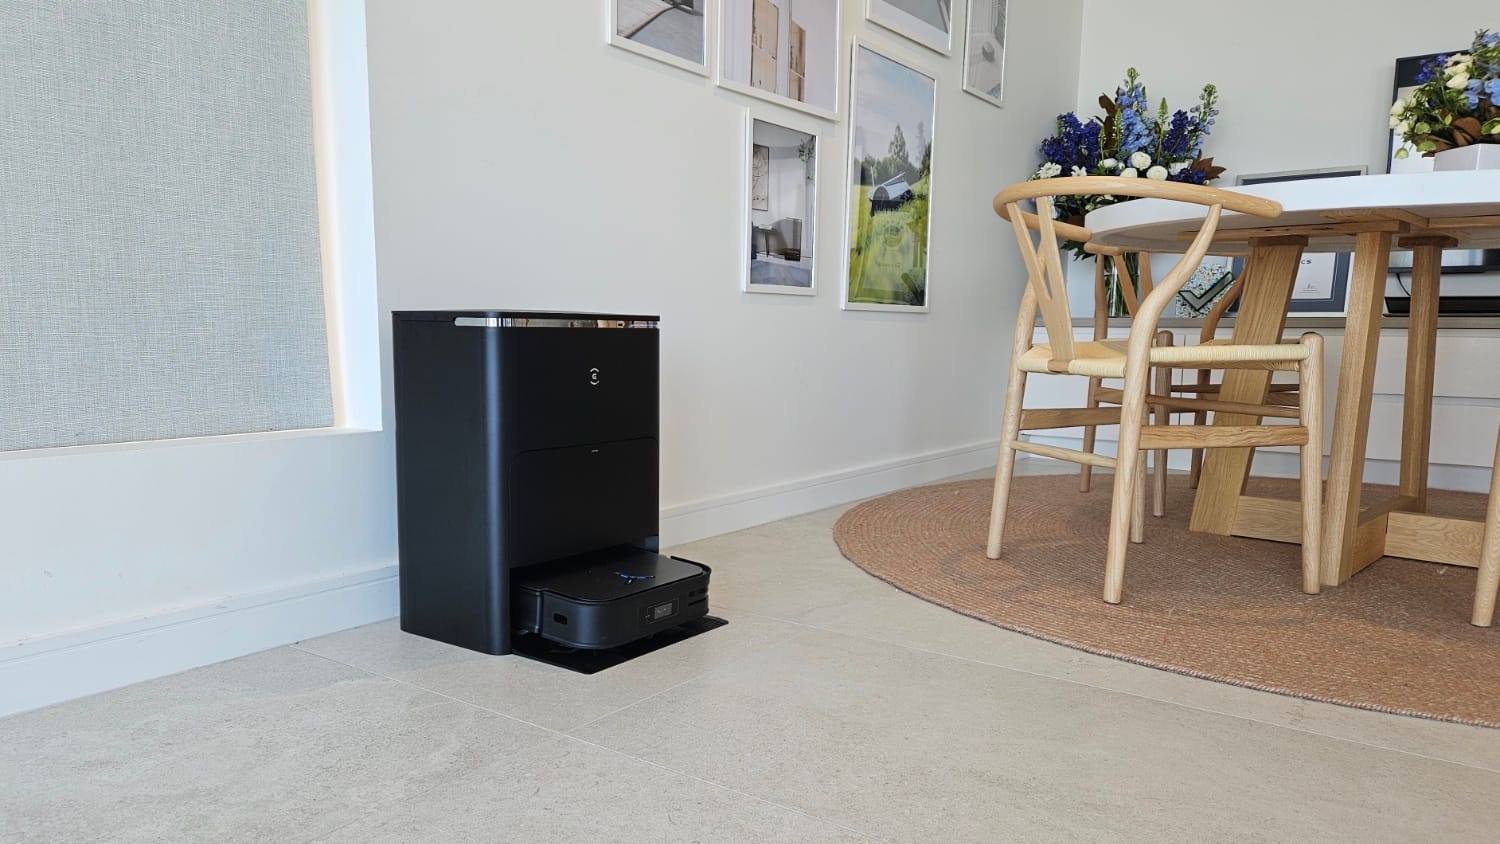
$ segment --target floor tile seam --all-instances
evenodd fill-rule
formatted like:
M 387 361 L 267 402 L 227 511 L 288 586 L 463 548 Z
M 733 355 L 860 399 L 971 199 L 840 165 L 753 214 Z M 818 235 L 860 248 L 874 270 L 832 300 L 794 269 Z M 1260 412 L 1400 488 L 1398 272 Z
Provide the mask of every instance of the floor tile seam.
M 577 737 L 576 732 L 585 729 L 614 716 L 646 703 L 667 693 L 702 680 L 711 675 L 717 674 L 742 663 L 754 655 L 758 655 L 766 650 L 779 647 L 805 634 L 804 631 L 779 640 L 770 642 L 713 667 L 697 673 L 678 682 L 609 712 L 579 724 L 571 726 L 562 731 L 566 736 Z
M 510 721 L 559 735 L 567 735 L 564 732 L 478 703 L 460 698 L 446 692 L 426 686 L 422 684 L 351 664 L 344 661 L 310 651 L 304 651 L 313 655 L 337 664 L 346 666 L 395 683 L 417 689 L 443 699 L 423 707 L 435 706 L 441 703 L 453 702 L 498 716 Z
M 1153 696 L 1149 694 L 1101 685 L 1085 681 L 914 646 L 905 643 L 846 632 L 788 619 L 776 619 L 821 632 L 887 646 L 898 647 L 913 653 L 941 657 L 1095 690 L 1168 705 L 1191 711 L 1224 717 L 1382 751 L 1491 774 L 1500 774 L 1500 767 L 1494 768 L 1357 739 L 1331 734 L 1307 727 L 1270 721 L 1261 718 Z M 1237 686 L 1247 692 L 1277 697 L 1290 697 Z M 1308 700 L 1308 703 L 1330 706 L 1338 705 Z M 1188 678 L 1210 684 L 1216 681 L 1199 678 Z M 1128 667 L 1138 667 L 1144 670 L 1160 670 L 1124 663 Z M 1393 718 L 1404 718 L 1409 716 L 1385 715 Z M 1375 716 L 1385 713 L 1368 712 Z
M 608 752 L 627 759 L 645 764 L 665 772 L 692 780 L 719 790 L 769 806 L 788 811 L 806 818 L 829 825 L 841 831 L 853 834 L 865 840 L 886 842 L 891 840 L 877 836 L 873 833 L 846 825 L 832 819 L 819 816 L 806 810 L 742 790 L 724 783 L 709 779 L 690 772 L 574 735 L 565 735 L 567 739 Z

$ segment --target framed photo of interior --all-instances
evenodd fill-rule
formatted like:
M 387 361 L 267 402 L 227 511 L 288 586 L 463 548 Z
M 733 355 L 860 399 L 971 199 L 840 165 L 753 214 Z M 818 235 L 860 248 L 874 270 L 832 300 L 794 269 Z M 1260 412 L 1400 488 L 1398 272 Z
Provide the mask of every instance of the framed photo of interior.
M 1007 0 L 969 0 L 966 22 L 963 86 L 964 90 L 998 107 L 1003 105 L 1003 97 L 1006 39 Z
M 950 55 L 952 47 L 952 0 L 866 0 L 866 19 L 944 55 Z
M 1289 312 L 1307 315 L 1344 315 L 1347 309 L 1346 304 L 1351 258 L 1349 253 L 1309 253 L 1303 255 L 1290 300 Z M 1235 185 L 1244 186 L 1268 183 L 1345 177 L 1365 175 L 1369 170 L 1364 164 L 1351 166 L 1238 176 Z M 1237 279 L 1243 271 L 1245 262 L 1243 258 L 1233 261 L 1232 272 Z M 1237 312 L 1237 302 L 1230 312 Z
M 838 118 L 839 101 L 840 23 L 839 0 L 721 0 L 717 83 L 722 87 L 833 120 Z
M 793 121 L 760 119 L 753 114 L 747 115 L 746 162 L 746 206 L 741 289 L 746 292 L 814 295 L 816 290 L 816 225 L 818 205 L 818 159 L 820 151 L 818 134 L 810 126 L 784 125 Z
M 612 45 L 703 76 L 711 75 L 707 55 L 711 20 L 709 13 L 713 0 L 606 0 L 606 39 Z
M 924 313 L 930 310 L 928 275 L 933 144 L 936 103 L 935 77 L 856 41 L 853 49 L 845 249 L 842 305 L 846 309 Z

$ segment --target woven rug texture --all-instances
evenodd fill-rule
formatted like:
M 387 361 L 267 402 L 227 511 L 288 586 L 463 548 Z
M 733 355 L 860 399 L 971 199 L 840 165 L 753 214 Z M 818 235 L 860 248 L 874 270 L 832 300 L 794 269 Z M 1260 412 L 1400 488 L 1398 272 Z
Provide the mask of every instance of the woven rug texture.
M 1500 628 L 1478 629 L 1468 623 L 1477 573 L 1472 569 L 1384 557 L 1343 585 L 1310 596 L 1301 593 L 1299 546 L 1187 531 L 1192 495 L 1185 476 L 1170 479 L 1167 518 L 1148 518 L 1145 544 L 1131 544 L 1126 562 L 1124 604 L 1111 606 L 1101 598 L 1112 477 L 1096 473 L 1093 492 L 1078 493 L 1076 475 L 1016 477 L 1001 561 L 984 557 L 991 481 L 965 481 L 905 490 L 854 506 L 834 527 L 835 539 L 844 556 L 874 576 L 923 599 L 1007 629 L 1075 648 L 1179 673 L 1310 699 L 1385 712 L 1500 728 Z M 1484 495 L 1434 491 L 1429 512 L 1483 519 Z M 1252 479 L 1250 494 L 1295 499 L 1296 481 Z M 1383 501 L 1393 489 L 1367 485 L 1363 501 Z

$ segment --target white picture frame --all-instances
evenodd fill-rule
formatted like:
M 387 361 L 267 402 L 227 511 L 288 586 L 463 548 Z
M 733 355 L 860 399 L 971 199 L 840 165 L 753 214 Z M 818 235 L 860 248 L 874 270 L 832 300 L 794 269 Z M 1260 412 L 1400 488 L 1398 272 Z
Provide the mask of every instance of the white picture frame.
M 718 0 L 605 0 L 605 36 L 608 44 L 704 77 L 711 77 L 710 35 L 714 26 L 714 11 Z M 672 21 L 694 19 L 702 28 L 698 39 L 701 61 L 695 61 L 691 56 L 678 54 L 638 39 L 646 37 L 652 26 L 661 27 Z M 670 22 L 665 16 L 671 16 Z
M 866 0 L 866 19 L 893 32 L 945 56 L 951 54 L 953 21 L 952 10 L 953 0 Z M 942 22 L 946 18 L 946 30 Z
M 715 83 L 722 88 L 836 122 L 841 105 L 842 57 L 842 17 L 839 0 L 719 0 L 717 59 L 715 63 Z M 777 26 L 769 57 L 756 41 L 756 15 L 764 5 L 775 9 Z M 756 70 L 763 58 L 773 63 L 775 80 L 767 83 Z M 792 48 L 797 28 L 803 32 L 800 81 L 796 69 L 797 55 Z
M 857 38 L 851 50 L 848 142 L 846 158 L 841 286 L 841 308 L 847 310 L 924 313 L 931 311 L 931 201 L 936 172 L 935 131 L 926 127 L 937 125 L 938 89 L 936 74 L 896 52 Z M 887 223 L 899 239 L 894 245 L 887 236 L 877 242 L 886 255 L 872 254 L 865 246 L 876 244 L 876 216 L 901 211 L 920 199 L 922 232 L 906 242 L 900 224 L 911 230 L 911 219 Z M 920 255 L 921 282 L 920 297 L 915 303 L 890 302 L 904 295 L 896 290 L 913 266 L 904 271 L 899 268 L 910 245 L 913 261 Z M 866 191 L 864 162 L 869 159 L 876 167 L 891 167 L 898 128 L 906 146 L 905 167 L 907 180 L 881 171 L 868 174 L 871 184 Z M 861 102 L 861 69 L 869 56 L 867 73 L 878 73 L 882 79 L 871 87 L 882 94 L 901 97 L 899 101 Z M 926 147 L 913 162 L 904 126 L 911 126 L 918 147 Z M 882 147 L 888 151 L 882 159 L 875 159 L 870 152 Z M 885 278 L 874 282 L 870 267 L 876 267 Z M 874 195 L 880 187 L 893 192 L 884 197 Z M 869 144 L 874 137 L 871 149 L 860 149 L 861 140 Z M 867 220 L 871 225 L 861 237 L 860 230 Z M 908 287 L 905 294 L 917 298 Z
M 963 90 L 997 107 L 1003 107 L 1008 26 L 1008 0 L 968 0 L 965 24 Z
M 820 173 L 825 155 L 822 134 L 809 121 L 760 114 L 747 109 L 742 157 L 744 162 L 741 226 L 740 289 L 746 293 L 815 296 L 817 291 L 817 263 L 821 248 L 818 227 Z M 767 148 L 770 170 L 765 175 L 767 209 L 756 209 L 754 161 L 757 148 Z M 811 161 L 804 159 L 802 145 L 811 141 Z M 756 281 L 757 276 L 777 282 Z M 805 273 L 806 285 L 798 283 Z

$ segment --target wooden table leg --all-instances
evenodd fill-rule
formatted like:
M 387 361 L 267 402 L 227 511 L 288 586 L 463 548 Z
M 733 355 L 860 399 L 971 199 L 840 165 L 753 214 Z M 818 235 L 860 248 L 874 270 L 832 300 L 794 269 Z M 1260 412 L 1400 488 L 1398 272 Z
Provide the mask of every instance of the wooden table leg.
M 1400 509 L 1413 512 L 1426 512 L 1434 371 L 1435 367 L 1438 307 L 1441 277 L 1442 249 L 1456 247 L 1457 243 L 1452 237 L 1404 237 L 1398 245 L 1414 252 L 1411 280 L 1411 305 L 1408 334 L 1399 492 L 1402 502 Z
M 1366 232 L 1357 234 L 1354 264 L 1349 284 L 1346 326 L 1337 394 L 1326 498 L 1323 585 L 1337 585 L 1384 554 L 1384 514 L 1363 535 L 1359 535 L 1361 489 L 1382 310 L 1392 236 L 1387 232 Z
M 1237 344 L 1269 345 L 1280 343 L 1293 285 L 1308 238 L 1300 236 L 1278 236 L 1250 240 L 1251 252 L 1240 283 L 1244 290 L 1233 330 L 1233 342 Z M 1252 448 L 1222 448 L 1208 450 L 1196 494 L 1190 526 L 1192 530 L 1228 535 L 1234 522 L 1237 507 L 1247 479 L 1253 452 Z M 1224 401 L 1259 404 L 1264 401 L 1271 375 L 1270 371 L 1230 370 L 1225 373 L 1219 398 Z M 1215 414 L 1214 425 L 1250 425 L 1259 423 L 1261 418 L 1234 414 Z

